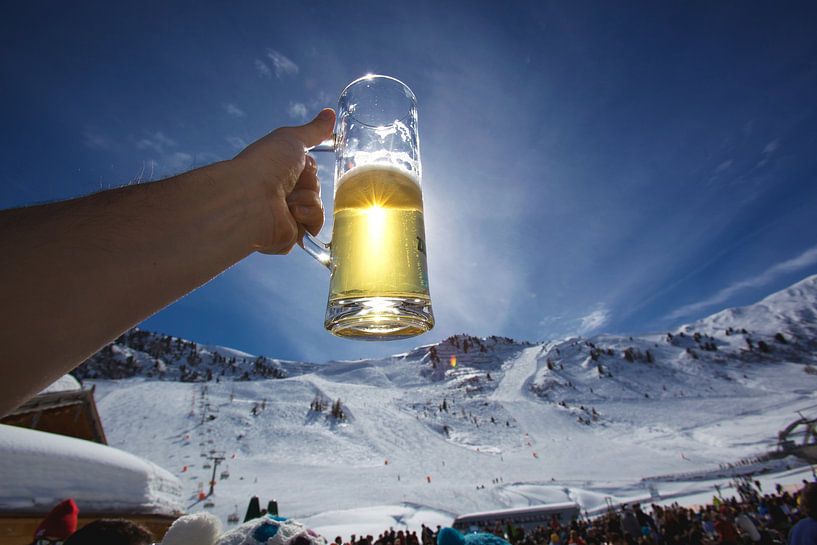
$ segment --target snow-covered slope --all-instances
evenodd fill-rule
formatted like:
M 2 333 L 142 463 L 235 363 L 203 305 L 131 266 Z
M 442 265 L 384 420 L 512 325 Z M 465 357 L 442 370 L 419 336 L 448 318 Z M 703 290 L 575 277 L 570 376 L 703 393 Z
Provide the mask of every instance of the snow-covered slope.
M 196 492 L 209 487 L 212 455 L 225 458 L 217 470 L 212 510 L 226 520 L 228 513 L 242 513 L 251 494 L 278 500 L 282 513 L 300 518 L 331 535 L 376 531 L 391 526 L 447 523 L 457 513 L 546 502 L 577 501 L 590 510 L 604 506 L 606 499 L 670 498 L 697 493 L 711 495 L 711 479 L 730 474 L 722 466 L 773 450 L 778 430 L 797 417 L 793 411 L 817 404 L 814 343 L 817 324 L 817 277 L 811 277 L 750 307 L 725 311 L 671 332 L 629 337 L 607 335 L 536 344 L 495 337 L 482 339 L 461 335 L 390 358 L 321 364 L 278 361 L 147 332 L 132 332 L 84 365 L 80 377 L 130 376 L 123 380 L 94 379 L 99 407 L 110 443 L 156 462 L 181 477 L 190 510 L 205 509 Z M 779 470 L 793 461 L 768 461 Z

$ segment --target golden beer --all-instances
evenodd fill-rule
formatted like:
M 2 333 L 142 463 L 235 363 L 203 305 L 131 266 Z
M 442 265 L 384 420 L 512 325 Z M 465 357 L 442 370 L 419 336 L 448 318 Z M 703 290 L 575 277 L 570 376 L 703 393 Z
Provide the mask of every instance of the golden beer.
M 335 217 L 331 247 L 331 274 L 327 328 L 337 335 L 352 337 L 401 338 L 417 335 L 434 327 L 430 305 L 421 189 L 418 180 L 407 171 L 387 165 L 371 164 L 353 168 L 343 174 L 337 182 L 335 196 Z M 352 310 L 349 317 L 354 323 L 344 322 L 345 309 Z

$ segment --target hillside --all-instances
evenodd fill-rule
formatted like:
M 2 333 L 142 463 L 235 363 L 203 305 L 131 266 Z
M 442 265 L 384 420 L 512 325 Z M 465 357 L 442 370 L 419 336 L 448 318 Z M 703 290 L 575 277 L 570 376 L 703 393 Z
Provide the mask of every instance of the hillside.
M 330 534 L 424 523 L 447 523 L 455 513 L 550 501 L 577 501 L 590 510 L 621 499 L 711 494 L 712 482 L 731 473 L 723 467 L 774 449 L 777 431 L 796 417 L 794 410 L 817 404 L 814 345 L 817 277 L 811 277 L 754 305 L 726 311 L 669 332 L 629 337 L 606 335 L 535 344 L 496 337 L 480 339 L 463 334 L 389 358 L 320 364 L 274 360 L 143 331 L 131 331 L 81 367 L 76 374 L 96 383 L 99 407 L 110 443 L 162 465 L 183 479 L 191 511 L 206 508 L 196 497 L 200 489 L 206 490 L 213 471 L 209 457 L 223 455 L 210 508 L 223 517 L 243 510 L 251 494 L 278 501 L 283 513 L 301 518 Z M 797 461 L 777 460 L 764 465 L 779 472 Z

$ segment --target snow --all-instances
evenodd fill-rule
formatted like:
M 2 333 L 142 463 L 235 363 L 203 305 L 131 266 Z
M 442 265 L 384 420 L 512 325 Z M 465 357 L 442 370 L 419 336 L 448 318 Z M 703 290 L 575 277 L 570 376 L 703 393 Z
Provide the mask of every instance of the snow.
M 250 497 L 258 494 L 263 505 L 275 498 L 283 515 L 294 517 L 328 537 L 378 533 L 389 527 L 419 530 L 420 524 L 447 525 L 459 514 L 549 503 L 575 502 L 590 514 L 606 509 L 606 504 L 638 501 L 702 503 L 710 500 L 717 484 L 726 496 L 734 494 L 728 483 L 734 475 L 750 471 L 770 490 L 774 483 L 795 484 L 812 473 L 795 458 L 753 460 L 775 449 L 778 431 L 797 418 L 796 411 L 817 404 L 817 375 L 806 372 L 817 359 L 813 345 L 817 323 L 817 277 L 813 277 L 747 308 L 728 310 L 672 332 L 630 337 L 607 335 L 536 344 L 495 337 L 480 339 L 461 335 L 390 358 L 317 364 L 266 360 L 287 372 L 284 379 L 235 380 L 254 363 L 242 360 L 220 380 L 218 359 L 206 356 L 210 349 L 230 358 L 244 353 L 209 347 L 193 358 L 189 341 L 163 340 L 183 355 L 166 360 L 185 362 L 189 370 L 212 369 L 216 378 L 208 383 L 162 380 L 154 373 L 121 380 L 94 380 L 99 411 L 111 444 L 165 467 L 180 479 L 183 506 L 190 512 L 210 509 L 226 523 L 229 514 L 243 515 Z M 345 420 L 309 410 L 318 396 L 330 404 L 340 398 Z M 214 471 L 208 460 L 213 455 L 225 458 L 216 471 L 212 508 L 197 499 L 199 490 L 207 490 Z M 143 369 L 155 369 L 154 357 L 133 348 L 116 346 L 145 363 Z M 139 332 L 140 342 L 156 347 L 150 333 Z M 166 379 L 181 376 L 172 366 L 163 375 Z M 16 494 L 23 498 L 38 497 L 44 490 Z
M 82 389 L 80 384 L 73 376 L 66 374 L 40 392 L 40 394 L 53 393 L 65 391 L 77 391 Z
M 212 470 L 202 468 L 208 450 L 224 452 L 230 477 L 217 483 L 213 511 L 224 520 L 232 511 L 242 515 L 251 495 L 278 500 L 282 514 L 295 517 L 329 537 L 379 532 L 388 527 L 419 529 L 419 523 L 449 525 L 457 514 L 542 503 L 578 502 L 587 511 L 603 509 L 608 498 L 615 503 L 649 498 L 651 485 L 666 498 L 711 496 L 714 484 L 727 484 L 729 472 L 718 473 L 719 466 L 774 449 L 777 431 L 796 417 L 794 410 L 814 403 L 817 379 L 802 372 L 802 365 L 782 362 L 769 366 L 678 369 L 674 360 L 653 370 L 623 362 L 611 379 L 603 379 L 568 358 L 584 359 L 569 342 L 563 345 L 510 346 L 491 361 L 472 366 L 462 353 L 457 367 L 437 377 L 415 358 L 329 365 L 323 370 L 281 380 L 209 383 L 203 398 L 202 385 L 135 379 L 96 382 L 99 405 L 111 441 L 174 470 L 182 479 L 191 511 L 203 509 L 194 493 L 210 479 Z M 557 398 L 567 400 L 568 408 L 534 394 L 529 388 L 547 374 L 546 357 L 559 346 L 569 355 L 556 379 L 575 385 Z M 343 423 L 307 410 L 317 393 L 331 401 L 340 398 L 348 419 Z M 577 423 L 578 405 L 592 405 L 602 418 L 590 426 Z M 645 478 L 703 470 L 714 474 L 710 479 Z M 206 400 L 216 420 L 202 419 L 202 398 Z M 251 408 L 266 399 L 267 407 L 253 418 Z M 791 460 L 770 468 L 778 472 L 798 462 Z M 447 413 L 438 409 L 444 398 L 450 407 Z M 656 398 L 644 399 L 642 391 L 656 392 Z M 660 390 L 663 383 L 673 386 L 669 394 Z M 480 427 L 460 414 L 475 416 Z M 162 403 L 145 405 L 149 397 Z M 493 382 L 484 380 L 489 367 Z
M 0 495 L 0 508 L 6 512 L 46 512 L 66 497 L 73 497 L 83 512 L 161 514 L 172 515 L 183 510 L 180 504 L 181 484 L 176 477 L 156 465 L 121 450 L 90 442 L 59 435 L 0 424 L 0 481 L 3 485 Z

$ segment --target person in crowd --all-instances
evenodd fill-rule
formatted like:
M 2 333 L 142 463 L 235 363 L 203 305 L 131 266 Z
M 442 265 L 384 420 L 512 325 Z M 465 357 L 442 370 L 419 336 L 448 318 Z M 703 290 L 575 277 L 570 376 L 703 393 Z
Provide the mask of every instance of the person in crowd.
M 715 528 L 719 538 L 719 545 L 737 545 L 738 537 L 737 531 L 732 521 L 729 516 L 730 511 L 728 507 L 722 505 L 720 514 L 717 517 L 715 523 Z
M 754 522 L 748 514 L 745 506 L 743 506 L 735 517 L 735 526 L 742 538 L 745 545 L 758 544 L 762 538 Z
M 156 540 L 155 536 L 144 526 L 125 519 L 99 519 L 88 524 L 76 532 L 64 541 L 64 545 L 152 545 Z
M 625 538 L 629 545 L 634 545 L 641 534 L 641 527 L 635 514 L 626 504 L 623 509 L 623 514 L 621 518 L 621 530 Z
M 788 545 L 817 545 L 817 483 L 806 483 L 800 494 L 800 507 L 803 515 L 803 518 L 793 526 L 789 534 Z
M 74 500 L 69 498 L 61 502 L 53 508 L 38 526 L 34 533 L 32 545 L 52 545 L 61 544 L 72 534 L 76 531 L 78 524 L 78 518 L 79 510 Z

